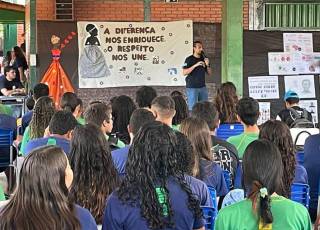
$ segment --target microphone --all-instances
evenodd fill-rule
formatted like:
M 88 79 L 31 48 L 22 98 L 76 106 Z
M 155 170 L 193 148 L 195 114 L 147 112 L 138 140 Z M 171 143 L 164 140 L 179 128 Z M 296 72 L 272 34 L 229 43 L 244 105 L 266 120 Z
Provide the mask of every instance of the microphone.
M 201 53 L 201 55 L 203 59 L 207 58 L 203 50 Z

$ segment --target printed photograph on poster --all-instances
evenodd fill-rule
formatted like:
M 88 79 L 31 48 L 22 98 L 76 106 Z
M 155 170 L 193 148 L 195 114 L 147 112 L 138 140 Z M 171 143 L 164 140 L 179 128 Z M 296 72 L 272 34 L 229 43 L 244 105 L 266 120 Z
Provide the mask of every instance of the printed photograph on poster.
M 313 51 L 313 37 L 312 33 L 283 33 L 283 40 L 284 48 L 284 52 L 295 52 L 312 53 Z
M 259 118 L 257 122 L 258 125 L 260 125 L 264 123 L 269 120 L 270 120 L 271 115 L 269 114 L 271 114 L 270 109 L 270 102 L 259 102 L 259 108 L 260 114 Z
M 299 102 L 299 106 L 302 108 L 306 109 L 308 111 L 312 114 L 313 121 L 314 123 L 318 123 L 318 115 L 317 100 L 300 100 Z
M 285 91 L 291 90 L 295 91 L 298 94 L 300 98 L 315 98 L 315 92 L 314 75 L 299 75 L 294 76 L 286 76 L 284 77 L 285 87 Z
M 253 77 L 248 77 L 248 82 L 249 96 L 256 99 L 278 99 L 279 97 L 279 89 L 278 76 L 251 76 Z

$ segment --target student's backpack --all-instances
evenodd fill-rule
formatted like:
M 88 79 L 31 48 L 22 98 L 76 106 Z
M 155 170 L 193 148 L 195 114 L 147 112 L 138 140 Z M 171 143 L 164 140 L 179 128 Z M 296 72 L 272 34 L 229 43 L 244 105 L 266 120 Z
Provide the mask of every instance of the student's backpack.
M 312 121 L 308 120 L 308 114 L 309 114 L 307 110 L 305 109 L 300 113 L 296 110 L 292 108 L 289 108 L 290 118 L 291 119 L 293 119 L 293 121 L 290 126 L 290 128 L 313 128 L 315 127 Z

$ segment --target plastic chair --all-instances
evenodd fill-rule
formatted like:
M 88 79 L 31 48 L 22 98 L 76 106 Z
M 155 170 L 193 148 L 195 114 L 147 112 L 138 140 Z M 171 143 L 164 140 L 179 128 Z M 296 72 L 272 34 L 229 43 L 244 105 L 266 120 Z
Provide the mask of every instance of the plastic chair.
M 0 129 L 0 167 L 4 168 L 11 167 L 15 168 L 13 162 L 13 131 L 11 130 Z M 9 172 L 8 185 L 8 190 L 11 191 L 13 186 L 13 172 L 10 168 Z
M 293 183 L 291 187 L 291 200 L 295 201 L 302 204 L 307 208 L 309 208 L 310 196 L 310 188 L 308 184 L 305 184 Z
M 217 130 L 217 137 L 218 137 L 224 140 L 228 139 L 229 137 L 237 135 L 243 133 L 244 129 L 243 125 L 241 124 L 236 123 L 234 124 L 223 124 L 219 125 L 218 129 Z
M 303 165 L 304 161 L 304 152 L 302 151 L 298 151 L 296 154 L 296 159 L 298 164 Z
M 218 209 L 217 206 L 217 202 L 216 191 L 213 187 L 209 186 L 208 185 L 209 192 L 212 199 L 213 205 L 214 210 L 215 208 L 216 214 Z
M 223 170 L 223 173 L 224 177 L 228 190 L 229 191 L 230 191 L 232 187 L 232 183 L 231 179 L 230 172 L 226 170 Z
M 214 222 L 217 214 L 214 208 L 205 206 L 201 206 L 202 212 L 203 212 L 203 216 L 205 221 L 205 229 L 208 230 L 214 230 Z

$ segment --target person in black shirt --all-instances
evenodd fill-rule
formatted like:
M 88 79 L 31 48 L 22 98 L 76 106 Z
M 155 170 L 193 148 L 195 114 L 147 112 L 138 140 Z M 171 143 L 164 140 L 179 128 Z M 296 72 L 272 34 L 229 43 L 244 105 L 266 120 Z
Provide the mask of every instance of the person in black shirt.
M 13 66 L 16 72 L 16 77 L 14 80 L 14 81 L 21 82 L 26 82 L 27 78 L 26 80 L 25 70 L 29 69 L 28 68 L 28 65 L 25 57 L 20 47 L 16 46 L 13 49 L 13 60 L 14 58 Z
M 209 61 L 209 59 L 205 57 L 203 50 L 203 44 L 199 41 L 195 41 L 193 45 L 193 55 L 187 57 L 184 63 L 183 68 L 183 75 L 186 76 L 186 88 L 188 104 L 188 107 L 191 112 L 193 105 L 199 101 L 204 101 L 208 100 L 208 94 L 205 83 L 205 77 L 206 73 L 211 75 L 211 71 Z
M 14 94 L 21 94 L 25 93 L 23 86 L 20 81 L 18 82 L 13 80 L 16 78 L 16 73 L 14 67 L 10 66 L 6 66 L 4 72 L 5 76 L 1 77 L 0 78 L 0 96 L 10 96 Z
M 195 117 L 206 121 L 209 127 L 211 136 L 212 146 L 211 151 L 214 157 L 215 163 L 219 164 L 222 169 L 226 170 L 230 173 L 231 181 L 231 188 L 234 188 L 234 181 L 239 163 L 239 159 L 237 149 L 231 144 L 215 136 L 215 130 L 219 124 L 219 116 L 217 110 L 213 102 L 204 101 L 206 102 L 199 102 L 194 105 L 191 112 L 191 117 Z
M 285 93 L 284 99 L 286 108 L 279 112 L 276 118 L 278 120 L 285 122 L 291 129 L 296 119 L 300 117 L 297 116 L 303 117 L 312 122 L 312 114 L 299 106 L 299 97 L 297 93 L 291 90 L 290 90 Z

